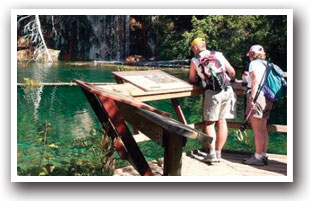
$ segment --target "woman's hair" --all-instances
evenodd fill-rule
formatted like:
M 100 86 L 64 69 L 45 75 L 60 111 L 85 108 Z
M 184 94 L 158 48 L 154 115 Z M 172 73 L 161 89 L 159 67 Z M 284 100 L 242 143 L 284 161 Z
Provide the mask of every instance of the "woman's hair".
M 265 60 L 266 59 L 266 55 L 264 54 L 258 53 L 254 53 L 254 51 L 252 55 L 249 56 L 252 57 L 254 59 L 260 59 Z

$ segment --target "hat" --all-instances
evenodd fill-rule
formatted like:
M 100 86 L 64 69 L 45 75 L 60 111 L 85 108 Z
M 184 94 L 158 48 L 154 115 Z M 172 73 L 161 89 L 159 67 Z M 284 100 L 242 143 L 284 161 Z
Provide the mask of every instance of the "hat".
M 196 38 L 192 41 L 191 46 L 192 47 L 196 45 L 198 45 L 206 42 L 205 41 L 203 38 Z
M 255 45 L 251 46 L 251 47 L 246 56 L 249 56 L 251 52 L 253 52 L 257 54 L 265 54 L 264 48 L 260 45 Z

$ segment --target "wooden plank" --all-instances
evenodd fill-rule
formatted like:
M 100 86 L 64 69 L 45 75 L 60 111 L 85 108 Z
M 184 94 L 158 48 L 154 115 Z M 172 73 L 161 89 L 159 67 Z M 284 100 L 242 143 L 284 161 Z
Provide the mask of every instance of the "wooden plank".
M 207 164 L 203 161 L 203 157 L 193 154 L 189 156 L 183 153 L 182 158 L 182 169 L 181 176 L 186 176 L 235 176 L 236 178 L 242 176 L 279 176 L 282 177 L 287 175 L 287 155 L 282 155 L 268 154 L 269 160 L 269 165 L 265 166 L 256 166 L 246 165 L 242 163 L 243 158 L 251 156 L 242 154 L 242 155 L 231 153 L 222 153 L 222 162 L 216 165 L 211 165 Z M 121 168 L 116 170 L 114 176 L 138 176 L 138 174 L 133 167 L 128 166 L 128 167 Z M 149 162 L 152 170 L 156 170 L 157 176 L 162 175 L 162 169 L 158 167 L 158 164 L 156 160 Z M 266 181 L 268 178 L 266 177 Z
M 140 108 L 154 112 L 164 116 L 170 117 L 172 115 L 171 114 L 157 109 L 141 102 L 130 96 L 127 96 L 120 93 L 116 93 L 116 92 L 105 89 L 99 88 L 98 87 L 79 80 L 74 80 L 74 82 L 75 82 L 88 91 L 92 93 L 94 93 L 99 96 L 103 96 L 109 98 L 110 98 L 119 102 L 121 102 Z
M 145 142 L 148 141 L 152 140 L 143 133 L 139 132 L 139 134 L 133 135 L 134 138 L 137 143 Z
M 141 101 L 149 101 L 162 100 L 176 98 L 190 97 L 191 96 L 201 95 L 202 93 L 195 91 L 188 91 L 184 92 L 184 91 L 182 92 L 177 92 L 162 94 L 151 95 L 135 96 L 135 99 Z
M 175 133 L 182 136 L 187 138 L 196 139 L 200 141 L 212 143 L 212 138 L 203 133 L 173 119 L 159 115 L 159 114 L 142 109 L 133 107 L 134 106 L 124 104 L 124 103 L 116 101 L 118 107 L 122 113 L 125 120 L 136 127 L 149 137 L 157 141 L 157 140 L 161 135 L 162 137 L 163 129 L 170 133 Z M 156 135 L 154 136 L 151 135 Z
M 284 125 L 271 124 L 267 125 L 268 132 L 276 132 L 286 134 L 287 132 L 287 126 L 285 125 Z M 227 122 L 228 128 L 231 129 L 240 129 L 242 123 L 234 122 Z M 204 122 L 200 122 L 198 123 L 188 125 L 196 129 L 204 129 Z M 250 124 L 248 124 L 248 129 L 252 129 Z
M 137 108 L 137 114 L 138 114 L 147 119 L 160 126 L 163 130 L 168 132 L 169 133 L 175 133 L 181 136 L 193 139 L 196 139 L 203 142 L 211 143 L 212 141 L 212 137 L 207 136 L 206 134 L 199 131 L 181 123 L 171 118 L 165 117 L 155 113 L 142 109 Z
M 56 82 L 52 83 L 39 83 L 36 85 L 35 83 L 36 87 L 37 85 L 40 86 L 79 86 L 76 83 L 72 82 Z M 89 84 L 98 85 L 115 85 L 115 83 L 109 82 L 93 82 Z M 26 86 L 29 84 L 21 83 L 17 83 L 17 86 Z
M 121 112 L 126 122 L 130 123 L 132 126 L 136 128 L 143 133 L 148 137 L 159 144 L 159 145 L 163 145 L 163 129 L 157 124 L 145 118 L 137 113 L 137 108 L 135 108 L 131 106 L 120 102 L 116 102 L 117 106 Z
M 148 96 L 173 93 L 179 92 L 190 91 L 200 90 L 201 91 L 200 94 L 201 94 L 203 90 L 199 87 L 195 86 L 192 85 L 190 88 L 186 89 L 176 89 L 161 91 L 145 91 L 137 87 L 130 83 L 126 83 L 126 82 L 122 84 L 107 85 L 109 86 L 104 85 L 100 86 L 101 85 L 97 86 L 100 88 L 107 89 L 112 91 L 124 93 L 122 94 L 127 95 L 135 97 L 144 96 Z
M 100 89 L 105 89 L 116 92 L 116 93 L 120 93 L 124 95 L 131 96 L 135 98 L 135 100 L 142 101 L 150 101 L 167 99 L 178 98 L 193 96 L 195 96 L 203 94 L 203 89 L 199 86 L 191 85 L 191 88 L 185 89 L 177 89 L 161 91 L 145 91 L 129 83 L 123 83 L 125 84 L 105 85 L 97 86 L 99 90 Z M 237 82 L 232 84 L 234 91 L 236 95 L 240 96 L 244 95 L 246 91 L 246 87 L 241 86 L 241 83 Z

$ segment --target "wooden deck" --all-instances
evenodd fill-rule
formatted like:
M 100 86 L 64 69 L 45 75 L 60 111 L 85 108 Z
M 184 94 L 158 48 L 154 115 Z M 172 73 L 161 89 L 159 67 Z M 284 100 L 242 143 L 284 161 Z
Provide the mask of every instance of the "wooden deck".
M 269 158 L 269 165 L 261 166 L 254 166 L 246 165 L 241 162 L 244 157 L 249 157 L 245 154 L 235 153 L 222 153 L 222 162 L 215 165 L 211 165 L 203 162 L 203 158 L 195 154 L 188 155 L 183 152 L 182 161 L 182 168 L 181 175 L 184 176 L 287 176 L 287 159 L 286 155 L 268 154 Z M 118 169 L 114 171 L 114 176 L 139 176 L 139 174 L 133 167 L 129 166 L 127 167 Z M 152 161 L 148 163 L 155 174 L 155 175 L 159 176 L 163 175 L 163 170 L 156 161 Z

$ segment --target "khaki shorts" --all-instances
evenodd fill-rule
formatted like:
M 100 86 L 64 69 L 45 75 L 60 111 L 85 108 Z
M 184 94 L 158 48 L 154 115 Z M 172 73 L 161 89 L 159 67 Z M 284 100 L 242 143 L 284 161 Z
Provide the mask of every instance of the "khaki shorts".
M 235 118 L 236 110 L 236 96 L 233 91 L 232 87 L 228 87 L 227 91 L 223 90 L 221 92 L 210 90 L 205 90 L 204 95 L 204 103 L 203 116 L 205 121 L 217 121 L 220 119 L 231 119 Z
M 262 119 L 260 118 L 268 119 L 271 111 L 272 109 L 273 102 L 265 98 L 264 94 L 262 91 L 259 95 L 255 105 L 256 105 L 252 113 L 253 117 Z M 250 90 L 247 95 L 248 96 L 247 101 L 246 114 L 248 114 L 249 110 L 249 106 L 250 106 L 249 102 L 249 98 Z

